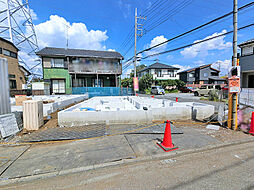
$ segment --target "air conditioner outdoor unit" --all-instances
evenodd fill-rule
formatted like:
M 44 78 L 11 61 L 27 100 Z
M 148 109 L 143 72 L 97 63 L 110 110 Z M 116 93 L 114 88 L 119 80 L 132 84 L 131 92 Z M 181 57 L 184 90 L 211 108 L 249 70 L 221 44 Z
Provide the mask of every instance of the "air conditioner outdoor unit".
M 27 101 L 23 101 L 23 115 L 24 129 L 28 130 L 29 131 L 34 130 L 38 130 L 43 124 L 44 123 L 43 118 L 43 102 L 41 101 L 29 100 Z

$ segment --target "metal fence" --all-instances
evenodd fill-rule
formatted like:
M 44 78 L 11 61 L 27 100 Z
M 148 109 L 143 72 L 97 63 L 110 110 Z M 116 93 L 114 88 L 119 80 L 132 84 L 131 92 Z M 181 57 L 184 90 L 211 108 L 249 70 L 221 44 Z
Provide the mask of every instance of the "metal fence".
M 239 103 L 247 106 L 251 106 L 254 107 L 254 88 L 242 88 L 240 93 L 239 96 Z
M 132 95 L 133 93 L 132 89 L 128 88 L 114 87 L 73 87 L 72 90 L 72 94 L 83 94 L 88 93 L 89 97 L 89 98 L 97 96 L 125 96 Z

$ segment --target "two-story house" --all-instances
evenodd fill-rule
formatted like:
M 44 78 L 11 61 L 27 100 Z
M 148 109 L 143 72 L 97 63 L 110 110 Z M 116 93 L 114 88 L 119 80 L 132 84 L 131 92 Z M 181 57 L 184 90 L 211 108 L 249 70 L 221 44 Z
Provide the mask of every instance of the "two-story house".
M 241 49 L 241 54 L 239 58 L 239 62 L 241 73 L 241 84 L 240 103 L 241 103 L 254 106 L 254 95 L 253 97 L 254 91 L 254 39 L 252 39 L 238 45 Z
M 146 74 L 150 74 L 152 75 L 154 80 L 162 80 L 175 79 L 179 79 L 177 72 L 180 69 L 169 65 L 168 65 L 156 62 L 157 63 L 151 64 L 153 65 L 148 66 L 141 70 L 137 72 L 137 74 L 139 78 L 145 75 Z
M 119 77 L 122 73 L 122 63 L 123 57 L 120 53 L 112 51 L 101 51 L 78 49 L 73 49 L 57 48 L 47 47 L 35 53 L 42 58 L 43 71 L 43 75 L 44 81 L 50 83 L 50 89 L 51 93 L 58 94 L 71 94 L 72 90 L 72 87 L 115 87 L 119 86 Z
M 3 58 L 7 59 L 8 65 L 9 82 L 10 86 L 11 95 L 17 94 L 21 94 L 20 93 L 22 89 L 22 85 L 26 84 L 26 77 L 31 74 L 29 71 L 22 66 L 19 65 L 18 54 L 18 48 L 11 42 L 5 39 L 0 37 L 0 57 Z
M 244 88 L 254 88 L 254 39 L 252 39 L 238 45 L 241 49 L 241 55 L 239 59 L 239 62 L 241 70 L 241 87 Z
M 219 75 L 220 71 L 211 67 L 213 65 L 211 64 L 207 64 L 209 65 L 205 65 L 189 69 L 178 73 L 180 76 L 180 80 L 184 81 L 189 87 L 199 87 L 204 84 L 219 84 L 223 85 L 226 83 L 226 79 L 220 78 Z

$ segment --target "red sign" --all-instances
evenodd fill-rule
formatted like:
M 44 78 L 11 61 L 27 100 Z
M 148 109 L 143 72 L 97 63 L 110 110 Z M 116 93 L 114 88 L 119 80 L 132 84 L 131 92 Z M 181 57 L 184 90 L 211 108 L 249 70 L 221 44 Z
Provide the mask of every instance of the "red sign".
M 139 91 L 139 88 L 138 77 L 133 77 L 133 79 L 134 91 Z
M 240 91 L 240 78 L 238 77 L 234 77 L 236 76 L 229 78 L 229 92 L 232 93 L 239 93 Z

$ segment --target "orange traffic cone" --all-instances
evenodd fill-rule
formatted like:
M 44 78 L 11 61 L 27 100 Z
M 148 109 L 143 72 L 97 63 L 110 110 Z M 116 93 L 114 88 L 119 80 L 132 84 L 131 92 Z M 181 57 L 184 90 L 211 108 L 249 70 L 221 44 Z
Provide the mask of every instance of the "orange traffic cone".
M 166 122 L 166 126 L 164 134 L 163 142 L 161 143 L 157 143 L 163 150 L 167 152 L 172 151 L 178 149 L 178 147 L 175 147 L 173 143 L 172 144 L 171 131 L 170 122 L 168 119 Z
M 252 112 L 252 116 L 251 121 L 250 129 L 249 133 L 253 135 L 254 135 L 254 112 Z

